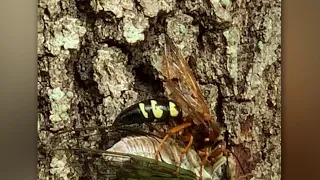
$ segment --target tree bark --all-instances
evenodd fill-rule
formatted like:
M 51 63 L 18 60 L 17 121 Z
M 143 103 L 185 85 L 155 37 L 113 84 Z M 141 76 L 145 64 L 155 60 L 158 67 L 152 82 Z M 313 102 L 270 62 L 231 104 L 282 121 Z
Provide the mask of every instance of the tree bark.
M 50 139 L 57 130 L 93 126 L 110 125 L 122 109 L 140 100 L 164 95 L 164 89 L 158 75 L 163 53 L 163 34 L 168 34 L 177 44 L 187 58 L 215 118 L 229 134 L 227 139 L 234 153 L 239 159 L 246 173 L 253 173 L 252 179 L 280 179 L 281 175 L 281 13 L 281 1 L 246 1 L 188 0 L 184 1 L 166 0 L 116 0 L 112 1 L 104 0 L 89 1 L 85 0 L 57 0 L 42 1 L 38 3 L 38 150 L 38 179 L 78 179 L 87 175 L 85 169 L 87 164 L 78 160 L 76 156 L 58 152 L 49 155 L 49 148 L 62 145 L 67 140 L 70 147 L 81 144 L 90 148 L 101 148 L 102 136 L 91 136 L 85 141 L 80 142 L 69 135 L 62 135 L 54 140 Z M 91 174 L 93 180 L 95 175 Z

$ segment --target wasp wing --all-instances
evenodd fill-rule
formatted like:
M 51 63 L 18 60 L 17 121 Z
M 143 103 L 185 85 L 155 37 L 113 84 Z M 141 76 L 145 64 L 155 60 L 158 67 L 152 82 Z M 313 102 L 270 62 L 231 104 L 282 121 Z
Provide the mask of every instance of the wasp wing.
M 187 62 L 176 45 L 175 45 L 170 37 L 166 35 L 165 38 L 165 54 L 163 58 L 163 75 L 165 79 L 165 85 L 169 92 L 169 96 L 177 102 L 188 115 L 196 121 L 196 124 L 202 123 L 204 125 L 208 128 L 213 128 L 217 133 L 221 133 L 219 127 L 212 119 L 208 104 L 206 103 L 194 76 Z

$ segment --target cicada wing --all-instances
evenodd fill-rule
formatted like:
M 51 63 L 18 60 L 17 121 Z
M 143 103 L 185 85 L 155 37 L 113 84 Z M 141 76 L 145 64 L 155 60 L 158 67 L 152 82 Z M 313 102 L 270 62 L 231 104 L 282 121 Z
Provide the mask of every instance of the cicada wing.
M 104 179 L 167 179 L 179 179 L 192 180 L 197 179 L 196 175 L 192 172 L 188 170 L 182 169 L 179 174 L 174 174 L 177 166 L 163 162 L 159 162 L 155 163 L 155 159 L 144 157 L 137 155 L 125 153 L 117 152 L 88 149 L 83 148 L 79 149 L 68 149 L 76 152 L 81 153 L 80 157 L 90 159 L 90 165 L 87 165 L 88 169 L 86 174 L 86 178 L 93 179 L 91 178 Z

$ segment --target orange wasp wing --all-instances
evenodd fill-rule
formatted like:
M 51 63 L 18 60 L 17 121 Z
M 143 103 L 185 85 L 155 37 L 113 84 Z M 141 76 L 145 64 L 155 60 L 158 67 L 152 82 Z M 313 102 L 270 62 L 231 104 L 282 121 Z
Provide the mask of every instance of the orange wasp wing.
M 181 53 L 169 36 L 165 35 L 165 54 L 163 58 L 163 75 L 165 79 L 165 84 L 167 88 L 170 92 L 170 96 L 179 104 L 185 113 L 194 120 L 196 124 L 201 123 L 207 127 L 211 129 L 211 128 L 219 134 L 220 130 L 218 126 L 213 120 L 209 108 L 204 98 L 193 74 L 187 62 L 183 57 Z

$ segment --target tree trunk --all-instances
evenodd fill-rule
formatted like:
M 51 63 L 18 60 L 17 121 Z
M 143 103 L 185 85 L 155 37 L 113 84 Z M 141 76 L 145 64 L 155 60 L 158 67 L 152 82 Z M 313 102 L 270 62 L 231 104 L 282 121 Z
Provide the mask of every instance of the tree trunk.
M 246 173 L 252 173 L 252 179 L 280 179 L 281 175 L 281 19 L 281 1 L 223 1 L 209 0 L 205 1 L 195 0 L 178 1 L 170 0 L 124 0 L 120 1 L 57 0 L 53 1 L 38 1 L 38 130 L 39 134 L 38 149 L 38 179 L 79 179 L 87 176 L 88 162 L 80 162 L 76 156 L 70 156 L 66 153 L 57 152 L 49 155 L 50 148 L 58 146 L 67 141 L 69 146 L 83 145 L 90 148 L 101 148 L 102 136 L 91 136 L 86 140 L 81 142 L 69 135 L 62 135 L 53 140 L 51 138 L 57 130 L 93 126 L 110 125 L 123 108 L 143 99 L 165 96 L 163 85 L 157 76 L 163 53 L 163 34 L 168 34 L 176 43 L 188 60 L 214 116 L 224 129 L 228 130 L 227 139 L 234 153 L 239 159 Z

